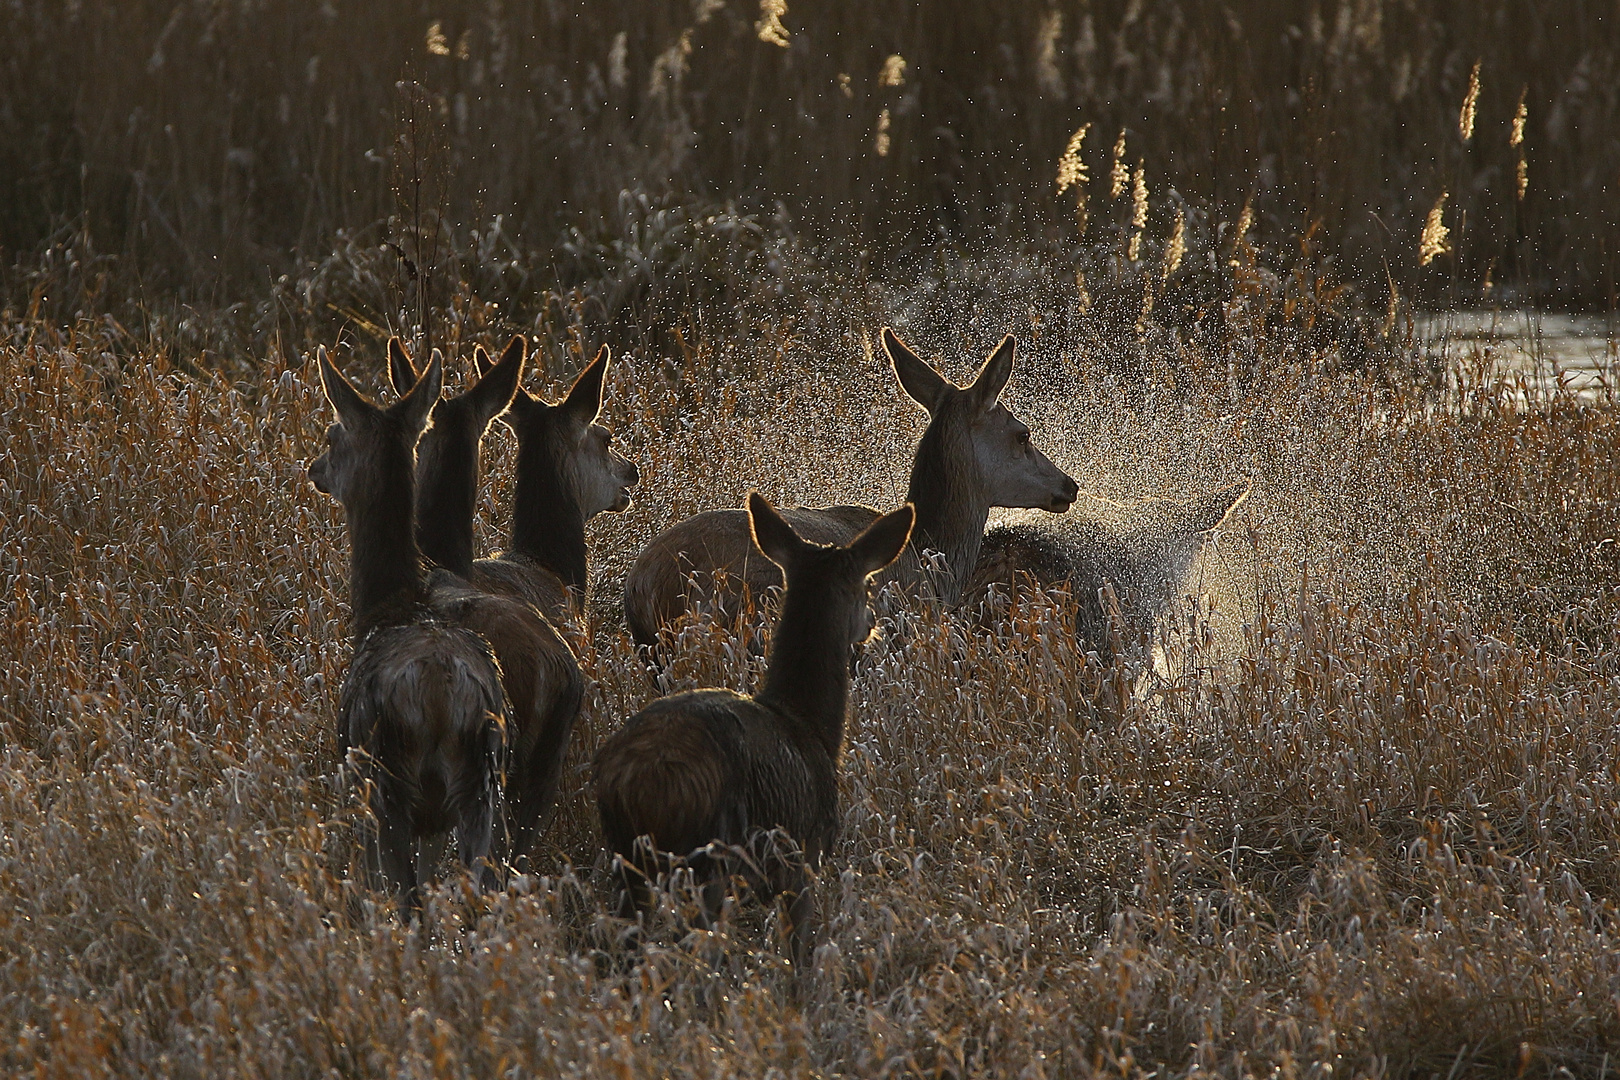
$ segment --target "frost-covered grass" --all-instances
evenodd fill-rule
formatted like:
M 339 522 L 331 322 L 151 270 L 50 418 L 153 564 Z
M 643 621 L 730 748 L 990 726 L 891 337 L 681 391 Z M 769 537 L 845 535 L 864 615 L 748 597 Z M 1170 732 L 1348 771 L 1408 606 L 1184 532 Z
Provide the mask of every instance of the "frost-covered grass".
M 992 630 L 916 613 L 870 648 L 856 683 L 845 778 L 845 836 L 818 883 L 827 920 L 812 977 L 796 991 L 764 914 L 744 905 L 720 934 L 687 941 L 662 927 L 639 967 L 616 948 L 586 774 L 593 745 L 651 694 L 616 613 L 616 588 L 638 545 L 675 518 L 760 488 L 781 500 L 896 502 L 922 418 L 862 347 L 876 329 L 859 308 L 819 337 L 842 346 L 700 338 L 685 376 L 650 354 L 615 367 L 609 417 L 644 469 L 637 507 L 594 525 L 596 634 L 583 662 L 595 683 L 571 756 L 565 797 L 530 878 L 486 902 L 447 885 L 421 934 L 406 933 L 347 880 L 351 807 L 336 780 L 333 707 L 347 652 L 342 516 L 302 478 L 326 416 L 310 368 L 295 366 L 237 384 L 139 352 L 101 323 L 66 332 L 17 321 L 0 351 L 0 744 L 0 1063 L 42 1075 L 998 1075 L 1503 1075 L 1596 1074 L 1620 1036 L 1620 645 L 1616 642 L 1620 403 L 1519 395 L 1478 380 L 1438 392 L 1278 347 L 1252 378 L 1186 349 L 1147 396 L 1119 387 L 1096 361 L 1049 337 L 1029 350 L 1008 397 L 1058 463 L 1109 499 L 1183 493 L 1252 476 L 1256 494 L 1194 571 L 1155 672 L 1097 668 L 1065 637 L 1066 601 L 1030 599 Z M 1007 328 L 1039 340 L 1038 326 L 952 322 L 922 287 L 869 301 L 960 377 Z M 702 624 L 685 633 L 673 682 L 747 685 L 741 641 Z M 491 439 L 484 535 L 498 538 L 510 479 L 510 441 Z M 573 353 L 530 384 L 554 395 L 580 362 Z M 349 365 L 380 389 L 381 352 Z

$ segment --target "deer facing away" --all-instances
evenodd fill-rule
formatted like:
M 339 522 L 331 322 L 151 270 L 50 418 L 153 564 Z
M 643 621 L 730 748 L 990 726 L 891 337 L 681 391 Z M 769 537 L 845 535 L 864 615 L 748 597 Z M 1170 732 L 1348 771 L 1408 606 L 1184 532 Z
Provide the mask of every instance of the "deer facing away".
M 816 908 L 809 873 L 835 841 L 839 828 L 838 783 L 849 691 L 848 656 L 852 646 L 871 635 L 868 577 L 892 563 L 906 545 L 916 515 L 909 504 L 878 518 L 846 545 L 807 542 L 756 492 L 750 496 L 748 513 L 753 543 L 785 573 L 787 585 L 761 691 L 752 698 L 717 688 L 664 697 L 641 710 L 600 746 L 595 762 L 596 799 L 604 835 L 618 859 L 622 883 L 621 914 L 630 915 L 650 902 L 649 882 L 676 857 L 684 860 L 702 881 L 705 916 L 713 918 L 731 875 L 738 872 L 765 896 L 786 898 L 795 969 L 805 971 Z
M 366 837 L 367 875 L 392 887 L 401 910 L 408 918 L 419 909 L 418 855 L 424 843 L 454 828 L 460 860 L 485 890 L 496 884 L 508 710 L 498 664 L 483 637 L 446 618 L 430 604 L 431 588 L 413 537 L 415 449 L 442 386 L 442 366 L 435 360 L 412 392 L 388 409 L 372 405 L 337 371 L 321 347 L 317 356 L 323 388 L 339 419 L 327 430 L 327 450 L 308 467 L 309 479 L 318 490 L 336 496 L 344 507 L 350 541 L 350 588 L 355 650 L 339 696 L 339 748 L 363 751 L 363 778 L 375 824 Z
M 960 388 L 938 374 L 887 327 L 882 334 L 883 346 L 903 390 L 929 413 L 930 420 L 916 451 L 907 498 L 917 512 L 910 550 L 888 574 L 915 588 L 927 579 L 940 599 L 954 607 L 976 561 L 991 507 L 1028 508 L 1063 514 L 1078 496 L 1078 485 L 1032 444 L 1029 429 L 999 400 L 1013 372 L 1015 341 L 1009 334 L 991 354 L 970 386 Z M 687 612 L 696 598 L 689 593 L 691 579 L 714 582 L 711 599 L 720 618 L 734 618 L 744 586 L 757 598 L 783 583 L 782 573 L 775 563 L 756 554 L 749 534 L 748 515 L 742 510 L 714 510 L 689 517 L 656 536 L 636 560 L 625 580 L 625 613 L 633 638 L 645 651 L 656 647 L 659 631 Z M 780 515 L 804 538 L 820 543 L 847 543 L 879 516 L 872 507 L 846 506 L 785 508 Z M 916 553 L 924 548 L 944 553 L 945 570 L 938 574 L 928 571 Z
M 447 618 L 484 636 L 497 656 L 511 709 L 510 742 L 505 791 L 512 859 L 525 856 L 555 800 L 567 746 L 580 711 L 585 683 L 575 656 L 555 626 L 523 599 L 491 594 L 467 582 L 473 571 L 473 523 L 479 474 L 479 445 L 491 421 L 508 407 L 519 387 L 526 354 L 523 338 L 514 337 L 496 364 L 478 347 L 480 378 L 460 395 L 440 398 L 432 409 L 432 423 L 418 445 L 416 534 L 422 553 L 445 571 L 432 577 L 432 603 Z M 403 396 L 412 393 L 420 378 L 398 338 L 389 341 L 389 372 L 393 386 Z
M 516 597 L 532 604 L 557 626 L 585 627 L 588 568 L 585 523 L 602 512 L 621 512 L 633 505 L 631 490 L 640 480 L 638 465 L 613 450 L 611 431 L 598 421 L 611 354 L 605 345 L 579 375 L 563 401 L 552 406 L 519 386 L 502 420 L 512 429 L 518 444 L 510 545 L 498 558 L 479 559 L 473 564 L 470 581 L 483 591 Z

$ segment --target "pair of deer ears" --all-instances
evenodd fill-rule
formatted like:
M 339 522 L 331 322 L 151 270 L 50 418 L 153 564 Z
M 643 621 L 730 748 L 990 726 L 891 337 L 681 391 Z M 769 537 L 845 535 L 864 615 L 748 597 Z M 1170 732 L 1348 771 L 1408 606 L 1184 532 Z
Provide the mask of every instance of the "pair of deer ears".
M 425 370 L 398 402 L 386 408 L 374 405 L 334 366 L 323 344 L 317 351 L 318 365 L 324 394 L 345 427 L 357 427 L 383 416 L 395 419 L 409 432 L 418 436 L 426 427 L 433 407 L 439 399 L 443 383 L 443 366 L 441 357 L 435 354 Z
M 527 341 L 520 335 L 515 335 L 504 349 L 498 361 L 493 361 L 481 344 L 474 349 L 474 363 L 479 377 L 478 382 L 452 400 L 467 401 L 487 422 L 510 409 L 520 416 L 537 407 L 546 407 L 544 402 L 521 387 L 521 379 L 527 353 Z M 611 359 L 610 349 L 605 344 L 577 378 L 563 402 L 558 406 L 585 426 L 594 423 L 600 413 L 607 369 Z M 390 379 L 396 391 L 404 397 L 412 391 L 422 378 L 397 335 L 388 342 L 388 363 Z M 442 355 L 435 348 L 432 363 L 442 363 Z
M 941 376 L 898 337 L 892 328 L 886 326 L 882 332 L 882 343 L 902 387 L 906 393 L 932 416 L 936 414 L 943 403 L 954 395 L 969 395 L 971 410 L 984 413 L 994 408 L 1010 379 L 1014 365 L 1015 339 L 1010 334 L 1005 337 L 984 363 L 971 386 L 960 387 Z
M 908 503 L 876 520 L 848 545 L 862 571 L 863 578 L 886 567 L 898 557 L 908 542 L 915 518 L 914 506 Z M 751 530 L 756 547 L 785 570 L 803 551 L 820 546 L 803 541 L 791 526 L 758 491 L 750 492 L 748 507 Z

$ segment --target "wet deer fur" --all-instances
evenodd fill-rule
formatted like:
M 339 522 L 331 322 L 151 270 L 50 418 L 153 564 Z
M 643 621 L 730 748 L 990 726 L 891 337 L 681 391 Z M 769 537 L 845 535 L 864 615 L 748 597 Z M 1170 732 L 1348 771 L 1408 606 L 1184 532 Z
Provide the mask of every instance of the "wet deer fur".
M 551 622 L 524 599 L 492 593 L 470 584 L 480 442 L 490 422 L 507 407 L 518 388 L 526 355 L 523 339 L 515 337 L 494 365 L 480 346 L 476 351 L 480 379 L 458 396 L 441 398 L 432 409 L 432 424 L 418 446 L 417 481 L 420 494 L 415 530 L 423 553 L 445 570 L 432 579 L 431 602 L 448 619 L 485 637 L 497 656 L 512 709 L 505 795 L 511 858 L 526 856 L 555 801 L 567 746 L 580 711 L 585 682 L 574 654 Z M 397 337 L 388 344 L 390 381 L 402 395 L 410 393 L 420 377 Z
M 1013 373 L 1015 342 L 1009 334 L 991 354 L 970 386 L 960 387 L 943 378 L 887 327 L 881 341 L 901 387 L 931 416 L 914 456 L 907 500 L 915 506 L 916 521 L 909 552 L 885 575 L 914 587 L 927 578 L 935 595 L 952 607 L 959 601 L 964 583 L 977 558 L 991 507 L 1030 508 L 1062 514 L 1078 496 L 1078 485 L 1031 444 L 1029 430 L 999 399 Z M 634 640 L 647 651 L 656 646 L 659 631 L 687 612 L 695 599 L 689 592 L 692 581 L 711 590 L 708 598 L 722 619 L 734 618 L 743 589 L 758 599 L 784 580 L 776 564 L 757 555 L 749 537 L 747 513 L 730 509 L 704 512 L 671 526 L 648 543 L 625 579 L 625 613 Z M 786 508 L 780 513 L 802 537 L 820 543 L 846 543 L 879 516 L 874 508 L 852 505 Z M 937 575 L 925 569 L 918 551 L 941 551 L 946 569 Z
M 1059 521 L 998 525 L 985 535 L 980 558 L 966 593 L 970 603 L 984 604 L 993 585 L 1004 598 L 1018 585 L 1045 590 L 1065 584 L 1077 608 L 1076 632 L 1083 646 L 1106 661 L 1112 657 L 1118 629 L 1129 640 L 1141 640 L 1168 606 L 1203 545 L 1248 496 L 1251 486 L 1240 483 L 1187 500 L 1149 499 L 1134 505 L 1117 527 L 1074 513 Z
M 596 797 L 604 837 L 618 857 L 623 884 L 621 912 L 629 916 L 649 903 L 648 882 L 670 866 L 670 855 L 684 860 L 704 885 L 704 908 L 712 917 L 729 877 L 738 873 L 766 897 L 786 896 L 795 966 L 803 971 L 815 912 L 808 874 L 832 845 L 839 831 L 838 783 L 849 693 L 848 654 L 872 632 L 868 577 L 891 563 L 904 550 L 916 516 L 909 504 L 878 518 L 846 545 L 809 543 L 756 492 L 748 499 L 751 536 L 761 552 L 784 570 L 787 584 L 761 690 L 753 698 L 723 689 L 698 690 L 662 698 L 642 709 L 600 747 L 595 760 Z
M 328 449 L 308 467 L 315 488 L 338 498 L 344 507 L 350 541 L 350 588 L 355 652 L 339 694 L 339 750 L 361 750 L 362 777 L 375 824 L 366 838 L 366 869 L 392 888 L 402 912 L 413 916 L 420 903 L 417 863 L 423 846 L 452 828 L 457 832 L 459 859 L 485 890 L 495 886 L 508 710 L 498 663 L 482 637 L 449 619 L 432 604 L 432 583 L 413 536 L 415 448 L 442 386 L 442 366 L 432 362 L 413 392 L 386 410 L 370 403 L 337 371 L 321 348 L 317 356 L 323 388 L 339 419 L 327 430 Z

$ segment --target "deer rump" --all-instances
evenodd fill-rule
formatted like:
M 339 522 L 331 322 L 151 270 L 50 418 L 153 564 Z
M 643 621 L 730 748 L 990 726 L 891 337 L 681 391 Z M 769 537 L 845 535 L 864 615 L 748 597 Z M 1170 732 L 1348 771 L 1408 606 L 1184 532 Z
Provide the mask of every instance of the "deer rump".
M 728 624 L 738 616 L 745 591 L 758 604 L 772 588 L 782 590 L 785 581 L 781 568 L 755 548 L 747 509 L 722 509 L 703 512 L 682 521 L 656 536 L 638 558 L 627 577 L 625 617 L 634 642 L 648 649 L 658 643 L 660 628 L 670 626 L 696 602 L 708 601 L 717 619 Z M 877 509 L 859 505 L 781 508 L 778 512 L 801 538 L 817 544 L 847 546 L 881 515 Z M 897 571 L 892 567 L 875 578 L 880 584 Z M 691 576 L 694 568 L 700 572 L 696 581 Z
M 457 830 L 459 851 L 466 866 L 494 854 L 501 815 L 502 776 L 506 757 L 508 704 L 500 681 L 498 665 L 486 642 L 473 632 L 432 620 L 378 628 L 362 641 L 345 678 L 338 703 L 343 748 L 359 748 L 367 753 L 362 772 L 371 783 L 370 805 L 381 833 L 417 840 Z
M 599 815 L 610 850 L 636 854 L 635 865 L 649 881 L 668 868 L 670 855 L 684 859 L 705 882 L 720 874 L 739 873 L 755 888 L 771 896 L 796 886 L 796 857 L 767 840 L 778 829 L 798 844 L 805 863 L 813 869 L 836 839 L 838 828 L 836 763 L 807 731 L 797 738 L 799 724 L 752 699 L 727 690 L 699 690 L 657 700 L 641 711 L 600 751 L 596 766 Z M 636 841 L 649 836 L 655 855 Z M 734 850 L 716 852 L 710 844 Z

